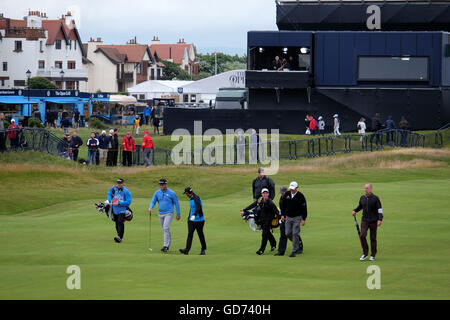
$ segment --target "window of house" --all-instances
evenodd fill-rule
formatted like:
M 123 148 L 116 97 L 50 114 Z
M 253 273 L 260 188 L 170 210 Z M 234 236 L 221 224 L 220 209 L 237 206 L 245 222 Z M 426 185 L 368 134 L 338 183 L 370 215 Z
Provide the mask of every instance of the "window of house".
M 61 40 L 56 40 L 55 43 L 55 49 L 56 49 L 60 50 L 61 48 Z
M 15 41 L 15 49 L 14 51 L 18 52 L 22 51 L 22 41 Z
M 72 47 L 72 40 L 69 40 L 69 48 L 71 51 Z
M 5 85 L 5 81 L 3 78 L 1 81 L 1 86 L 4 87 Z
M 3 71 L 7 71 L 8 67 L 7 69 L 7 62 L 3 62 Z
M 64 68 L 63 67 L 63 65 L 62 61 L 55 61 L 55 68 L 60 69 Z
M 139 97 L 140 100 L 145 100 L 145 94 L 140 94 Z
M 77 48 L 77 40 L 74 40 L 74 50 L 78 49 Z
M 67 69 L 75 69 L 76 67 L 76 62 L 74 61 L 68 61 L 67 64 Z
M 74 90 L 74 81 L 66 81 L 66 90 Z
M 429 81 L 429 61 L 428 57 L 409 57 L 405 56 L 403 57 L 359 57 L 358 80 L 361 81 Z
M 43 52 L 43 41 L 40 41 L 40 52 Z
M 140 74 L 141 74 L 141 63 L 137 63 L 137 73 Z
M 152 67 L 151 72 L 151 76 L 150 80 L 154 80 L 155 78 L 155 71 Z
M 22 87 L 26 86 L 26 81 L 24 80 L 14 80 L 14 86 L 16 87 L 20 87 L 18 86 Z
M 55 81 L 55 84 L 58 88 L 59 89 L 61 90 L 62 88 L 62 81 Z
M 40 69 L 44 69 L 45 67 L 45 61 L 43 60 L 39 60 L 38 67 Z

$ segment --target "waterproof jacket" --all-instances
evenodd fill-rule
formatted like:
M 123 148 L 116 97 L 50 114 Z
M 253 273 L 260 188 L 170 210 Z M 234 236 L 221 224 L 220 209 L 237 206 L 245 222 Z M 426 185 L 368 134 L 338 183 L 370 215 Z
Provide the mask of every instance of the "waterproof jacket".
M 99 146 L 99 140 L 96 138 L 89 138 L 86 144 L 88 146 L 88 150 L 91 151 L 97 151 Z
M 148 136 L 144 136 L 142 144 L 142 150 L 147 149 L 153 149 L 154 147 L 154 143 L 150 135 L 146 135 Z
M 259 219 L 261 219 L 262 224 L 266 224 L 271 222 L 274 218 L 275 216 L 279 214 L 279 211 L 277 207 L 271 199 L 270 198 L 265 202 L 262 198 L 255 201 L 247 207 L 243 209 L 243 211 L 247 211 L 257 207 L 259 207 Z
M 275 184 L 273 180 L 267 176 L 264 176 L 262 180 L 258 177 L 252 181 L 252 187 L 253 199 L 259 199 L 261 196 L 261 192 L 263 188 L 267 188 L 269 191 L 269 198 L 273 200 L 275 196 Z
M 128 206 L 129 207 L 130 206 L 132 201 L 132 197 L 131 193 L 127 188 L 123 187 L 120 190 L 117 186 L 113 186 L 108 192 L 107 197 L 109 202 L 111 203 L 113 199 L 117 199 L 119 204 L 120 205 L 114 205 L 112 206 L 113 210 L 113 213 L 117 215 L 120 214 L 125 213 Z
M 372 194 L 368 196 L 366 195 L 361 196 L 358 206 L 353 210 L 358 213 L 362 208 L 363 212 L 362 220 L 369 222 L 375 222 L 379 220 L 382 221 L 383 219 L 383 212 L 380 200 L 376 195 Z
M 292 197 L 291 191 L 287 191 L 282 198 L 280 202 L 282 216 L 292 217 L 296 217 L 301 216 L 304 221 L 307 217 L 307 207 L 306 200 L 303 194 L 299 191 Z
M 200 197 L 194 193 L 191 195 L 189 203 L 190 207 L 190 210 L 189 214 L 188 221 L 197 222 L 205 221 L 205 216 L 204 218 L 203 210 L 202 201 Z
M 123 151 L 136 151 L 135 142 L 133 137 L 128 138 L 126 135 L 123 139 Z

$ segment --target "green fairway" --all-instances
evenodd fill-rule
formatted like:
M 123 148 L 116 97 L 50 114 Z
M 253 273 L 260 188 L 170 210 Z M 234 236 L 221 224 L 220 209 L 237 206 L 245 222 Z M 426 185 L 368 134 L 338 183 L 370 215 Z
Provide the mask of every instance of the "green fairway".
M 10 155 L 0 162 L 0 192 L 3 196 L 0 217 L 0 299 L 450 299 L 450 196 L 450 151 L 445 150 L 404 150 L 355 155 L 346 155 L 300 161 L 282 162 L 281 170 L 274 178 L 277 188 L 294 180 L 298 181 L 308 203 L 308 218 L 301 234 L 304 244 L 304 253 L 294 258 L 273 256 L 268 245 L 263 256 L 256 256 L 262 234 L 251 231 L 238 212 L 251 202 L 250 182 L 256 175 L 254 167 L 162 167 L 150 169 L 106 168 L 84 168 L 61 161 L 50 164 L 51 158 L 31 153 L 20 158 Z M 360 261 L 361 249 L 351 213 L 368 181 L 374 183 L 374 192 L 382 201 L 385 218 L 382 226 L 378 231 L 379 250 L 376 262 Z M 148 204 L 161 175 L 169 179 L 169 187 L 176 191 L 181 201 L 182 221 L 172 221 L 172 245 L 168 254 L 161 253 L 163 236 L 157 215 L 152 220 L 152 253 L 149 249 L 149 235 Z M 124 243 L 114 244 L 115 225 L 96 211 L 93 203 L 106 200 L 106 192 L 118 176 L 123 177 L 133 196 L 134 220 L 126 223 Z M 189 184 L 202 197 L 206 217 L 205 234 L 208 247 L 207 256 L 199 256 L 200 246 L 196 233 L 190 256 L 181 255 L 177 250 L 184 247 L 187 234 L 186 218 L 189 205 L 181 191 Z M 372 264 L 381 268 L 381 290 L 370 290 L 366 287 L 367 269 Z M 74 264 L 81 268 L 81 290 L 68 290 L 66 268 Z M 29 162 L 38 157 L 40 166 Z M 278 243 L 279 228 L 274 231 Z M 292 248 L 289 241 L 287 253 Z

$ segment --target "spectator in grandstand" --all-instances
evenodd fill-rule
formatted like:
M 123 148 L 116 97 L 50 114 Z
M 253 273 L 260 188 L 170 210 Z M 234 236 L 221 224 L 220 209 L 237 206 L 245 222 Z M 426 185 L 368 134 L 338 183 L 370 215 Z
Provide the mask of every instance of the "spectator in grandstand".
M 154 134 L 158 133 L 158 135 L 160 134 L 159 129 L 160 124 L 160 120 L 157 114 L 155 114 L 153 119 L 154 133 Z
M 340 130 L 340 120 L 338 114 L 336 114 L 333 116 L 334 120 L 334 131 L 333 131 L 335 136 L 339 136 L 341 135 Z
M 319 135 L 320 135 L 324 136 L 325 132 L 325 121 L 324 121 L 322 116 L 319 116 L 318 121 L 319 119 L 318 124 L 318 131 Z
M 109 137 L 106 135 L 106 131 L 104 130 L 102 130 L 102 134 L 100 135 L 98 139 L 99 141 L 99 159 L 100 165 L 103 165 L 107 156 L 108 150 L 109 141 Z
M 134 139 L 131 134 L 131 132 L 128 132 L 126 136 L 123 138 L 122 145 L 123 150 L 122 155 L 123 156 L 122 163 L 123 166 L 132 166 L 132 153 L 136 151 L 136 148 Z
M 150 107 L 147 105 L 144 110 L 144 112 L 145 124 L 147 125 L 149 124 L 149 120 L 151 111 Z
M 15 150 L 19 148 L 19 136 L 20 126 L 19 126 L 16 124 L 14 119 L 11 120 L 11 124 L 8 128 L 8 137 L 10 141 L 10 146 L 12 150 Z
M 365 120 L 362 116 L 357 124 L 358 133 L 361 135 L 360 141 L 363 142 L 364 136 L 365 136 L 366 128 Z
M 95 132 L 92 132 L 91 135 L 86 144 L 88 147 L 88 160 L 87 164 L 89 165 L 91 163 L 94 165 L 96 162 L 96 156 L 98 149 L 99 145 L 99 141 L 96 137 L 96 136 Z
M 0 113 L 0 152 L 6 151 L 6 132 L 4 122 L 5 117 L 4 113 Z
M 276 56 L 272 63 L 272 70 L 278 71 L 279 69 L 280 71 L 281 66 L 281 62 L 279 56 Z
M 261 197 L 261 193 L 262 189 L 267 188 L 269 191 L 269 197 L 272 201 L 273 200 L 275 196 L 275 184 L 273 180 L 269 177 L 264 174 L 264 169 L 259 167 L 258 172 L 258 177 L 253 180 L 252 185 L 252 190 L 253 200 L 255 201 Z
M 73 156 L 73 160 L 76 161 L 78 160 L 79 148 L 83 145 L 83 141 L 82 140 L 78 135 L 78 131 L 74 131 L 71 143 L 72 152 Z
M 154 193 L 148 210 L 151 219 L 152 212 L 157 202 L 158 202 L 159 213 L 158 214 L 161 226 L 163 229 L 164 239 L 164 243 L 163 248 L 160 250 L 168 253 L 171 241 L 170 225 L 173 219 L 174 215 L 175 207 L 177 213 L 176 220 L 180 220 L 181 213 L 178 199 L 176 193 L 167 187 L 168 181 L 162 177 L 159 181 L 160 189 Z
M 152 139 L 147 130 L 144 131 L 144 136 L 142 144 L 142 149 L 145 165 L 146 163 L 146 168 L 150 167 L 151 164 L 150 159 L 151 152 L 153 151 L 154 147 L 154 143 Z

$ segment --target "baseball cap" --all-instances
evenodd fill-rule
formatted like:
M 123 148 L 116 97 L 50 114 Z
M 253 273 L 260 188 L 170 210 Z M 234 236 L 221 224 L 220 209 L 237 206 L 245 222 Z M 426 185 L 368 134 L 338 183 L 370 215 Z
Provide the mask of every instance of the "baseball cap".
M 266 188 L 263 188 L 261 192 L 261 193 L 268 192 L 270 191 Z
M 102 134 L 106 134 L 106 130 L 102 130 Z
M 286 192 L 287 191 L 287 187 L 286 186 L 282 186 L 281 188 L 280 186 L 280 193 Z
M 123 184 L 124 182 L 124 180 L 120 178 L 118 179 L 117 180 L 118 185 L 119 184 Z
M 167 180 L 163 178 L 162 177 L 159 181 L 159 183 L 160 185 L 167 184 Z
M 142 133 L 147 134 L 149 134 L 149 132 L 150 131 L 146 130 Z
M 298 183 L 294 181 L 290 183 L 289 188 L 290 190 L 294 190 L 294 189 L 298 188 Z
M 337 118 L 338 116 L 338 114 L 336 114 L 332 117 Z
M 193 193 L 193 191 L 191 187 L 186 187 L 183 194 L 192 193 Z

